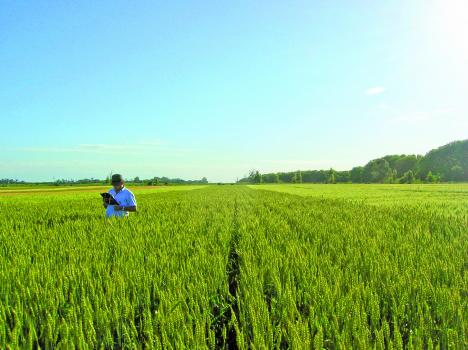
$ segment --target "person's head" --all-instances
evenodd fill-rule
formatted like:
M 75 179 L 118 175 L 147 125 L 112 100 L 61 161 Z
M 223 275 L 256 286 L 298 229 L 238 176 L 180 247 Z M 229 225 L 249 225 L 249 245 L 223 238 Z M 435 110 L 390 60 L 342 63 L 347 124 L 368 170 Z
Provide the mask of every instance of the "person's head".
M 116 191 L 117 191 L 121 190 L 124 186 L 124 180 L 122 176 L 123 175 L 117 174 L 113 174 L 112 177 L 112 181 L 111 179 L 112 185 Z

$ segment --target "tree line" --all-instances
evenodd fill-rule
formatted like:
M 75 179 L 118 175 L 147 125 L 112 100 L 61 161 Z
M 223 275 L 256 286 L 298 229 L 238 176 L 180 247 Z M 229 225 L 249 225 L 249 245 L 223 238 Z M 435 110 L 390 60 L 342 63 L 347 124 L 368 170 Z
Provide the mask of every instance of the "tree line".
M 178 178 L 170 178 L 166 177 L 162 176 L 164 177 L 154 177 L 150 179 L 141 179 L 138 177 L 136 177 L 132 180 L 126 181 L 135 184 L 154 185 L 182 184 L 208 184 L 208 181 L 206 177 L 201 178 L 203 179 L 197 180 L 186 180 Z M 108 180 L 110 184 L 110 181 L 107 177 L 107 182 Z
M 25 182 L 26 181 L 21 181 L 17 179 L 13 179 L 3 178 L 5 179 L 0 179 L 0 185 L 15 184 L 24 184 Z
M 427 183 L 450 182 L 468 182 L 468 140 L 456 141 L 430 151 L 425 155 L 389 155 L 369 161 L 366 165 L 354 167 L 350 170 L 340 171 L 334 169 L 322 170 L 312 170 L 261 174 L 258 170 L 251 170 L 249 175 L 240 180 L 241 183 Z
M 111 184 L 110 176 L 107 176 L 104 180 L 100 179 L 92 178 L 76 179 L 58 179 L 51 182 L 30 182 L 22 181 L 15 179 L 0 179 L 0 185 L 23 184 L 40 184 L 60 186 L 63 185 L 88 185 L 97 184 L 102 185 Z M 149 185 L 151 186 L 177 184 L 209 184 L 206 176 L 199 180 L 186 180 L 178 178 L 160 177 L 155 176 L 155 177 L 147 179 L 141 179 L 137 176 L 132 179 L 127 179 L 126 183 L 134 185 Z

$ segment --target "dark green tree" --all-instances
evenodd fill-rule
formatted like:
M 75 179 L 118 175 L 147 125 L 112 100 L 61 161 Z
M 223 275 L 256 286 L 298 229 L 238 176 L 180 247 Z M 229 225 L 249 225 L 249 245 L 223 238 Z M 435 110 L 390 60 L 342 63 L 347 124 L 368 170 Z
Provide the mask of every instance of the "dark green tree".
M 327 183 L 331 184 L 335 184 L 336 182 L 336 173 L 334 169 L 330 168 L 329 173 L 328 171 L 328 176 Z
M 255 172 L 254 179 L 254 183 L 257 183 L 258 184 L 263 182 L 262 176 L 258 170 Z
M 359 183 L 363 182 L 363 169 L 365 169 L 361 166 L 357 166 L 359 167 L 354 167 L 350 172 L 350 174 L 351 182 L 355 183 Z
M 292 183 L 297 183 L 297 173 L 295 173 L 297 172 L 293 173 L 292 179 Z
M 302 175 L 301 171 L 298 170 L 295 175 L 296 179 L 296 183 L 302 183 Z
M 468 140 L 456 141 L 432 150 L 425 155 L 421 160 L 419 167 L 418 177 L 422 179 L 426 178 L 429 171 L 430 171 L 434 174 L 440 175 L 442 181 L 468 181 Z
M 390 155 L 380 158 L 372 160 L 363 167 L 358 166 L 349 171 L 334 171 L 334 181 L 338 183 L 344 183 L 348 182 L 359 183 L 393 183 L 401 181 L 404 182 L 410 180 L 409 173 L 410 169 L 414 178 L 413 182 L 422 181 L 427 181 L 429 170 L 434 174 L 434 178 L 429 177 L 433 181 L 453 181 L 460 182 L 464 181 L 468 182 L 468 140 L 456 141 L 428 152 L 425 156 L 415 155 Z M 330 174 L 329 170 L 304 170 L 306 171 L 285 172 L 264 174 L 264 182 L 276 182 L 276 174 L 279 178 L 279 182 L 284 183 L 297 183 L 301 182 L 308 183 L 326 183 L 330 182 Z M 252 170 L 248 176 L 239 181 L 255 183 L 256 170 Z
M 415 178 L 414 174 L 412 170 L 408 170 L 408 171 L 404 173 L 403 177 L 401 177 L 399 181 L 400 183 L 404 183 L 411 184 L 415 182 Z
M 458 164 L 451 167 L 448 173 L 447 180 L 452 181 L 463 181 L 465 177 L 464 178 L 464 173 L 463 168 L 459 165 Z
M 421 156 L 411 155 L 403 155 L 392 164 L 389 165 L 396 170 L 396 176 L 397 178 L 403 176 L 404 173 L 410 170 L 411 170 L 416 174 L 418 170 L 420 159 L 421 161 Z
M 388 162 L 384 159 L 380 158 L 381 159 L 376 159 L 371 161 L 364 167 L 362 176 L 363 178 L 363 182 L 368 183 L 381 183 L 388 182 L 393 175 L 392 169 L 390 167 Z
M 430 183 L 434 183 L 436 182 L 435 180 L 435 176 L 431 173 L 433 172 L 429 171 L 426 177 L 426 182 Z

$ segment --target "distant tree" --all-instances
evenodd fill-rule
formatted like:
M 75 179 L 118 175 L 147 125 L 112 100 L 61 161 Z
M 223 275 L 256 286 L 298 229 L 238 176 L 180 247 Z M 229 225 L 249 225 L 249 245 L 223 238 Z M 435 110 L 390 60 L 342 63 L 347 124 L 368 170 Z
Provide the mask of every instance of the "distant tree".
M 141 181 L 139 177 L 138 176 L 134 178 L 133 182 L 136 183 L 140 183 Z
M 421 161 L 421 156 L 411 155 L 403 155 L 396 159 L 394 163 L 395 164 L 390 164 L 391 167 L 396 170 L 396 178 L 400 177 L 406 172 L 410 170 L 412 170 L 414 174 L 416 174 L 418 170 L 420 159 Z
M 278 173 L 275 173 L 274 176 L 274 182 L 276 183 L 280 183 L 280 178 Z
M 252 183 L 256 183 L 257 175 L 258 173 L 259 175 L 259 171 L 255 169 L 251 169 L 249 172 L 248 178 L 248 182 Z
M 301 173 L 303 182 L 306 183 L 326 183 L 328 178 L 328 171 L 324 170 L 310 170 L 308 171 L 302 171 Z
M 338 183 L 350 182 L 357 183 L 386 183 L 405 182 L 409 181 L 413 182 L 428 181 L 428 176 L 430 170 L 435 178 L 429 177 L 430 181 L 447 181 L 468 182 L 468 140 L 456 141 L 428 152 L 425 156 L 415 155 L 390 155 L 380 158 L 372 160 L 362 167 L 358 166 L 353 168 L 349 171 L 334 171 L 334 179 L 331 178 L 329 170 L 310 170 L 300 171 L 301 177 L 297 176 L 299 171 L 291 172 L 281 172 L 277 174 L 281 183 L 299 183 L 302 177 L 302 182 L 307 183 L 328 183 L 332 180 Z M 248 177 L 243 178 L 238 182 L 249 182 L 254 183 L 256 176 L 256 170 L 252 170 Z M 264 182 L 276 182 L 276 174 L 263 174 Z
M 262 176 L 258 170 L 256 171 L 255 172 L 254 176 L 254 180 L 253 182 L 258 184 L 263 182 Z
M 207 184 L 208 182 L 208 181 L 206 177 L 203 177 L 200 182 L 204 184 Z
M 8 179 L 4 178 L 6 179 L 0 179 L 0 184 L 4 185 L 11 184 L 23 184 L 26 182 L 24 181 L 20 181 L 17 179 Z
M 436 177 L 431 173 L 433 172 L 429 171 L 426 177 L 426 182 L 431 183 L 435 183 L 436 181 Z
M 447 179 L 450 181 L 463 181 L 464 177 L 464 173 L 463 168 L 459 165 L 458 164 L 452 167 L 451 167 L 448 173 Z
M 302 183 L 302 175 L 300 171 L 296 171 L 296 173 L 295 171 L 292 177 L 292 183 Z
M 380 158 L 378 159 L 372 160 L 364 167 L 362 176 L 363 182 L 368 183 L 383 183 L 388 181 L 393 175 L 392 169 L 390 168 L 389 163 L 384 159 Z
M 279 179 L 281 183 L 292 183 L 293 181 L 293 177 L 294 173 L 286 172 L 280 172 L 279 174 L 278 172 Z
M 276 179 L 277 175 L 276 173 L 271 173 L 267 174 L 262 174 L 262 178 L 264 183 L 276 183 Z
M 352 172 L 348 171 L 336 171 L 335 174 L 337 183 L 349 183 L 351 180 L 350 173 Z
M 395 183 L 397 178 L 397 171 L 394 169 L 390 169 L 387 176 L 384 180 L 384 183 Z
M 440 175 L 442 181 L 468 181 L 468 140 L 464 140 L 462 141 L 456 141 L 432 150 L 427 153 L 421 160 L 419 167 L 419 171 L 418 176 L 422 179 L 426 178 L 429 171 L 433 171 L 431 173 Z
M 331 184 L 335 184 L 336 182 L 336 177 L 335 170 L 331 168 L 330 169 L 328 173 L 328 176 L 327 183 Z
M 110 184 L 110 178 L 111 177 L 107 176 L 106 175 L 105 184 Z
M 406 183 L 411 184 L 415 182 L 415 178 L 414 174 L 412 170 L 408 170 L 410 171 L 405 172 L 402 178 L 401 177 L 399 183 Z

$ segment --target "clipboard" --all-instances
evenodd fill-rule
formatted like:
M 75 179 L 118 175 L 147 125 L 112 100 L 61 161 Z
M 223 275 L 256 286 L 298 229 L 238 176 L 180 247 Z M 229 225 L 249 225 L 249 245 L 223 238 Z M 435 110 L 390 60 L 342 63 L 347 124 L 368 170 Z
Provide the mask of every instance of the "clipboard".
M 115 199 L 113 196 L 108 193 L 100 193 L 101 197 L 103 198 L 105 203 L 111 205 L 119 205 L 119 204 Z

